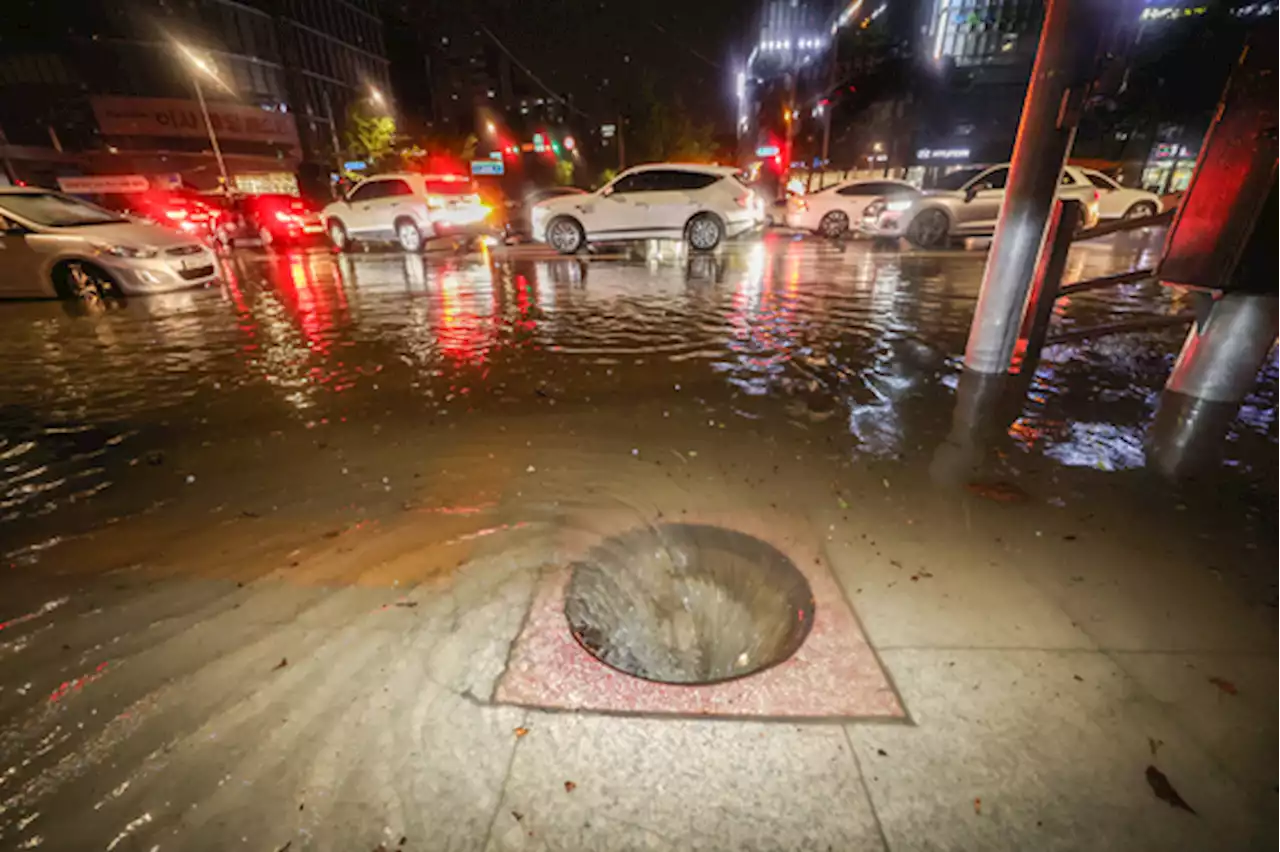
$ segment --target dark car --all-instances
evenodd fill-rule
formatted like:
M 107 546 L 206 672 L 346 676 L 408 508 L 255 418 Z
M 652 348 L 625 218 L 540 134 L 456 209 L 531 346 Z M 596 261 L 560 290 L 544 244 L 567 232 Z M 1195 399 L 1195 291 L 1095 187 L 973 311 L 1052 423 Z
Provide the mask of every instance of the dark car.
M 297 245 L 319 240 L 323 236 L 324 228 L 318 206 L 300 197 L 282 194 L 235 195 L 230 201 L 220 221 L 217 238 L 225 246 L 231 247 L 240 242 L 255 241 L 264 246 L 279 245 Z
M 584 190 L 570 186 L 558 186 L 530 191 L 523 199 L 508 199 L 504 206 L 505 211 L 504 234 L 507 241 L 517 242 L 530 240 L 532 236 L 531 230 L 530 211 L 534 205 L 547 199 L 569 195 L 586 194 Z
M 195 193 L 182 190 L 151 190 L 144 192 L 101 196 L 101 205 L 202 240 L 210 239 L 217 230 L 222 212 L 216 200 L 202 197 Z

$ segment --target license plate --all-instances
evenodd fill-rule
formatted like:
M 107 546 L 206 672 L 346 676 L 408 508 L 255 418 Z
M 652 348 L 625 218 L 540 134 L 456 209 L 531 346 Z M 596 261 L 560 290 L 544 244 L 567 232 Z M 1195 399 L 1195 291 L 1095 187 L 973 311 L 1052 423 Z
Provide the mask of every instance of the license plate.
M 308 225 L 303 228 L 304 232 L 310 234 L 319 233 L 323 232 L 324 229 L 322 225 Z

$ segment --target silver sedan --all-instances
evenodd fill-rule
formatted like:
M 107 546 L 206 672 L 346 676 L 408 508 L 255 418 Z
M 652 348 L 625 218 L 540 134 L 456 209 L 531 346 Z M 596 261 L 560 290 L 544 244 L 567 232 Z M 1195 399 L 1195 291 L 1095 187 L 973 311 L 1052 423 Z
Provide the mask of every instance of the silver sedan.
M 108 210 L 67 195 L 44 189 L 0 187 L 0 298 L 48 297 L 94 299 L 110 296 L 156 293 L 206 285 L 217 278 L 216 256 L 209 248 L 182 234 L 153 225 L 130 220 Z

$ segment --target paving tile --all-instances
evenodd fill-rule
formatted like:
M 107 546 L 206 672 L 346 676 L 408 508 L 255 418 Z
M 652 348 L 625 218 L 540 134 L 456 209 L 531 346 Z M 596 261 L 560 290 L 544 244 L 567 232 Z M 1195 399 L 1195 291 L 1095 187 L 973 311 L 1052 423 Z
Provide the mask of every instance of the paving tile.
M 529 712 L 528 734 L 520 740 L 488 847 L 491 852 L 511 850 L 723 850 L 727 852 L 883 849 L 880 838 L 844 734 L 838 726 L 630 718 Z
M 848 725 L 872 799 L 892 850 L 1188 850 L 1252 848 L 1266 837 L 1273 843 L 1275 824 L 1248 808 L 1238 786 L 1143 690 L 1103 654 L 1083 652 L 959 650 L 889 650 L 884 657 L 911 710 L 915 726 Z M 1197 814 L 1177 810 L 1154 796 L 1145 773 L 1151 764 L 1162 772 Z M 1164 743 L 1152 755 L 1151 740 Z

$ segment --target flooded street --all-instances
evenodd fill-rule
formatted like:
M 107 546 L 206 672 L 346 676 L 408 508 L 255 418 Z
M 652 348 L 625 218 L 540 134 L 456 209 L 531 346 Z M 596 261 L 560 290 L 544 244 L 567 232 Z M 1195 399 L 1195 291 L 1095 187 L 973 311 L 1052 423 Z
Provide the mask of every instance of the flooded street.
M 1151 462 L 1149 435 L 1185 326 L 1051 344 L 1009 416 L 981 434 L 965 432 L 957 408 L 963 351 L 986 257 L 984 251 L 904 252 L 771 234 L 703 258 L 665 246 L 569 260 L 529 246 L 468 255 L 241 251 L 225 260 L 221 288 L 138 299 L 91 316 L 54 302 L 0 304 L 0 554 L 0 847 L 56 849 L 852 849 L 895 844 L 896 807 L 944 827 L 951 820 L 913 780 L 922 763 L 872 775 L 866 761 L 911 752 L 909 738 L 974 696 L 978 681 L 1022 698 L 961 714 L 1046 740 L 1016 745 L 999 782 L 950 779 L 963 808 L 980 795 L 991 820 L 958 829 L 957 848 L 1000 848 L 1000 797 L 1089 843 L 1091 832 L 1132 825 L 1128 848 L 1200 848 L 1224 836 L 1244 846 L 1275 828 L 1276 372 L 1274 355 L 1210 465 L 1192 480 L 1171 481 Z M 623 525 L 714 518 L 801 539 L 822 552 L 901 698 L 909 726 L 629 719 L 533 710 L 494 697 L 539 578 L 582 543 Z M 1055 331 L 1192 312 L 1188 295 L 1147 282 L 1064 300 Z M 1075 249 L 1064 281 L 1151 265 L 1163 235 L 1137 233 Z M 1164 743 L 1159 765 L 1206 817 L 1188 829 L 1142 782 L 1150 738 Z M 1000 750 L 945 722 L 935 759 L 981 764 Z M 959 698 L 932 693 L 955 661 L 970 668 Z M 699 790 L 699 775 L 749 771 L 742 788 Z M 805 790 L 807 798 L 755 801 L 755 783 Z M 745 740 L 777 730 L 779 744 L 744 757 Z M 721 802 L 731 810 L 708 822 L 695 805 Z M 1096 758 L 1105 766 L 1072 777 L 1071 762 Z M 855 798 L 846 817 L 829 816 L 826 803 Z M 1128 790 L 1135 808 L 1098 816 Z M 1058 665 L 1066 676 L 1049 689 L 1036 681 Z M 863 762 L 826 766 L 836 749 Z M 1055 690 L 1102 690 L 1067 700 Z

